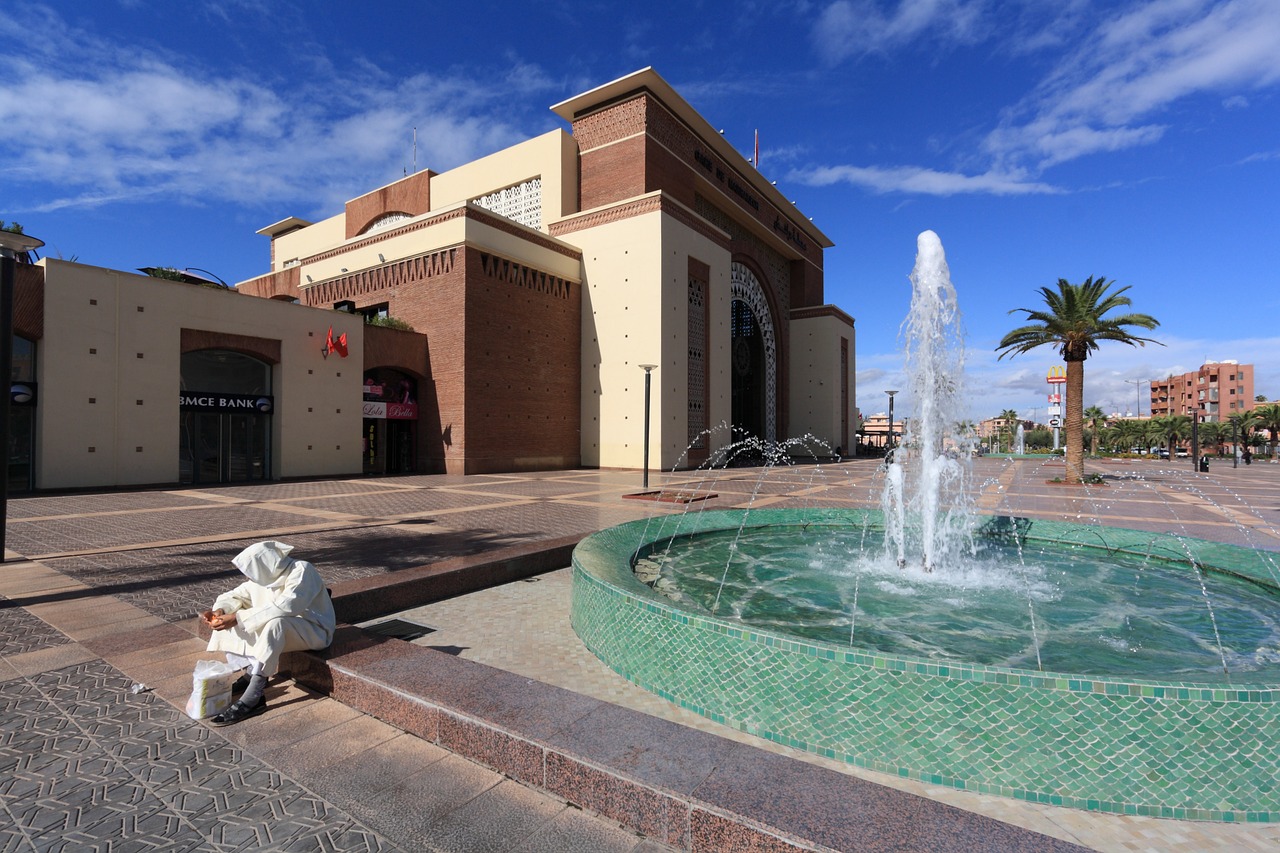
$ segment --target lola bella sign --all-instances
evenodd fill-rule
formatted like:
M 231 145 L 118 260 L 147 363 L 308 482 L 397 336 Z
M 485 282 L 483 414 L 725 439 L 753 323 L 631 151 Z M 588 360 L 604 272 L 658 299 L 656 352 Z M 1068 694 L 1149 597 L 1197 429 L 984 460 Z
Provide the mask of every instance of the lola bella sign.
M 363 417 L 375 419 L 404 420 L 416 420 L 418 416 L 416 403 L 401 403 L 377 401 L 364 401 L 363 406 Z

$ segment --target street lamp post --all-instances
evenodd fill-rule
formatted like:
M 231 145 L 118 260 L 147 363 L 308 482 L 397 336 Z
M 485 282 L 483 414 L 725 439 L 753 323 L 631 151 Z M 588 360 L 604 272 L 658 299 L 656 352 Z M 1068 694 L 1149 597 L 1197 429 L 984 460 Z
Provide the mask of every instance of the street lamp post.
M 0 484 L 0 563 L 4 563 L 5 555 L 10 447 L 10 411 L 13 364 L 13 325 L 12 321 L 17 257 L 44 245 L 43 241 L 20 233 L 0 229 L 0 382 Z
M 896 390 L 888 390 L 884 392 L 888 395 L 888 426 L 886 452 L 892 451 L 894 445 L 894 397 L 898 391 Z
M 1200 414 L 1198 410 L 1193 410 L 1192 419 L 1191 452 L 1193 471 L 1197 470 L 1200 466 L 1199 453 L 1199 441 L 1198 432 L 1199 418 Z
M 1125 380 L 1126 383 L 1135 385 L 1135 397 L 1136 403 L 1135 416 L 1140 419 L 1142 417 L 1141 394 L 1141 385 L 1150 380 L 1139 379 L 1134 380 Z
M 658 367 L 654 364 L 642 364 L 638 366 L 645 371 L 644 409 L 643 456 L 643 488 L 648 489 L 649 485 L 649 454 L 650 432 L 650 408 L 651 372 Z
M 1240 453 L 1237 435 L 1238 422 L 1235 420 L 1231 420 L 1232 432 L 1232 447 L 1233 469 L 1238 468 L 1238 464 Z

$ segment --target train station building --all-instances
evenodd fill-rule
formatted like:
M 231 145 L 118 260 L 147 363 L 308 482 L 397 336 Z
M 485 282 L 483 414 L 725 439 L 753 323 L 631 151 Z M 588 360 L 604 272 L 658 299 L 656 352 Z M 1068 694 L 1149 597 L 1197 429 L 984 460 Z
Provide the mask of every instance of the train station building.
M 15 321 L 18 361 L 34 393 L 13 411 L 25 420 L 27 468 L 9 475 L 37 489 L 153 483 L 203 483 L 365 473 L 478 473 L 580 467 L 639 468 L 646 431 L 654 468 L 694 468 L 743 435 L 771 442 L 802 435 L 818 453 L 852 446 L 856 407 L 853 318 L 824 299 L 823 252 L 833 244 L 655 72 L 647 68 L 553 106 L 566 126 L 445 172 L 421 171 L 354 199 L 318 223 L 289 216 L 260 230 L 271 247 L 268 271 L 227 291 L 48 259 L 22 271 Z M 368 318 L 389 318 L 410 331 L 365 324 Z M 652 380 L 648 430 L 645 421 L 645 376 Z

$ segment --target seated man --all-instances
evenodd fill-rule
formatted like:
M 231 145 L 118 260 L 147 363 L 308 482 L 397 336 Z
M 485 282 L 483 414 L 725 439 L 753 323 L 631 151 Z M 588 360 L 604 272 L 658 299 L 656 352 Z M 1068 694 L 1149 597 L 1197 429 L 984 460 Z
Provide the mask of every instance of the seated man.
M 231 561 L 249 580 L 217 598 L 211 610 L 204 611 L 200 616 L 213 630 L 207 650 L 225 652 L 229 663 L 247 671 L 235 685 L 244 688 L 243 696 L 208 721 L 215 726 L 229 725 L 266 710 L 264 691 L 268 678 L 276 673 L 281 655 L 287 651 L 324 649 L 332 642 L 336 620 L 331 600 L 320 575 L 312 563 L 288 557 L 294 547 L 272 540 L 251 545 Z

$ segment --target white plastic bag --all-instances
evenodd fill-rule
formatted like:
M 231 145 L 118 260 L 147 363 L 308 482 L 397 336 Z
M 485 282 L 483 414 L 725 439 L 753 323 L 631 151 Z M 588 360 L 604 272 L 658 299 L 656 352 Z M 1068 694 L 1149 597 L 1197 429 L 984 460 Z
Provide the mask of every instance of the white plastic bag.
M 232 685 L 241 673 L 239 669 L 226 662 L 211 660 L 198 660 L 193 675 L 193 690 L 185 709 L 186 714 L 193 719 L 201 719 L 220 713 L 230 704 Z

